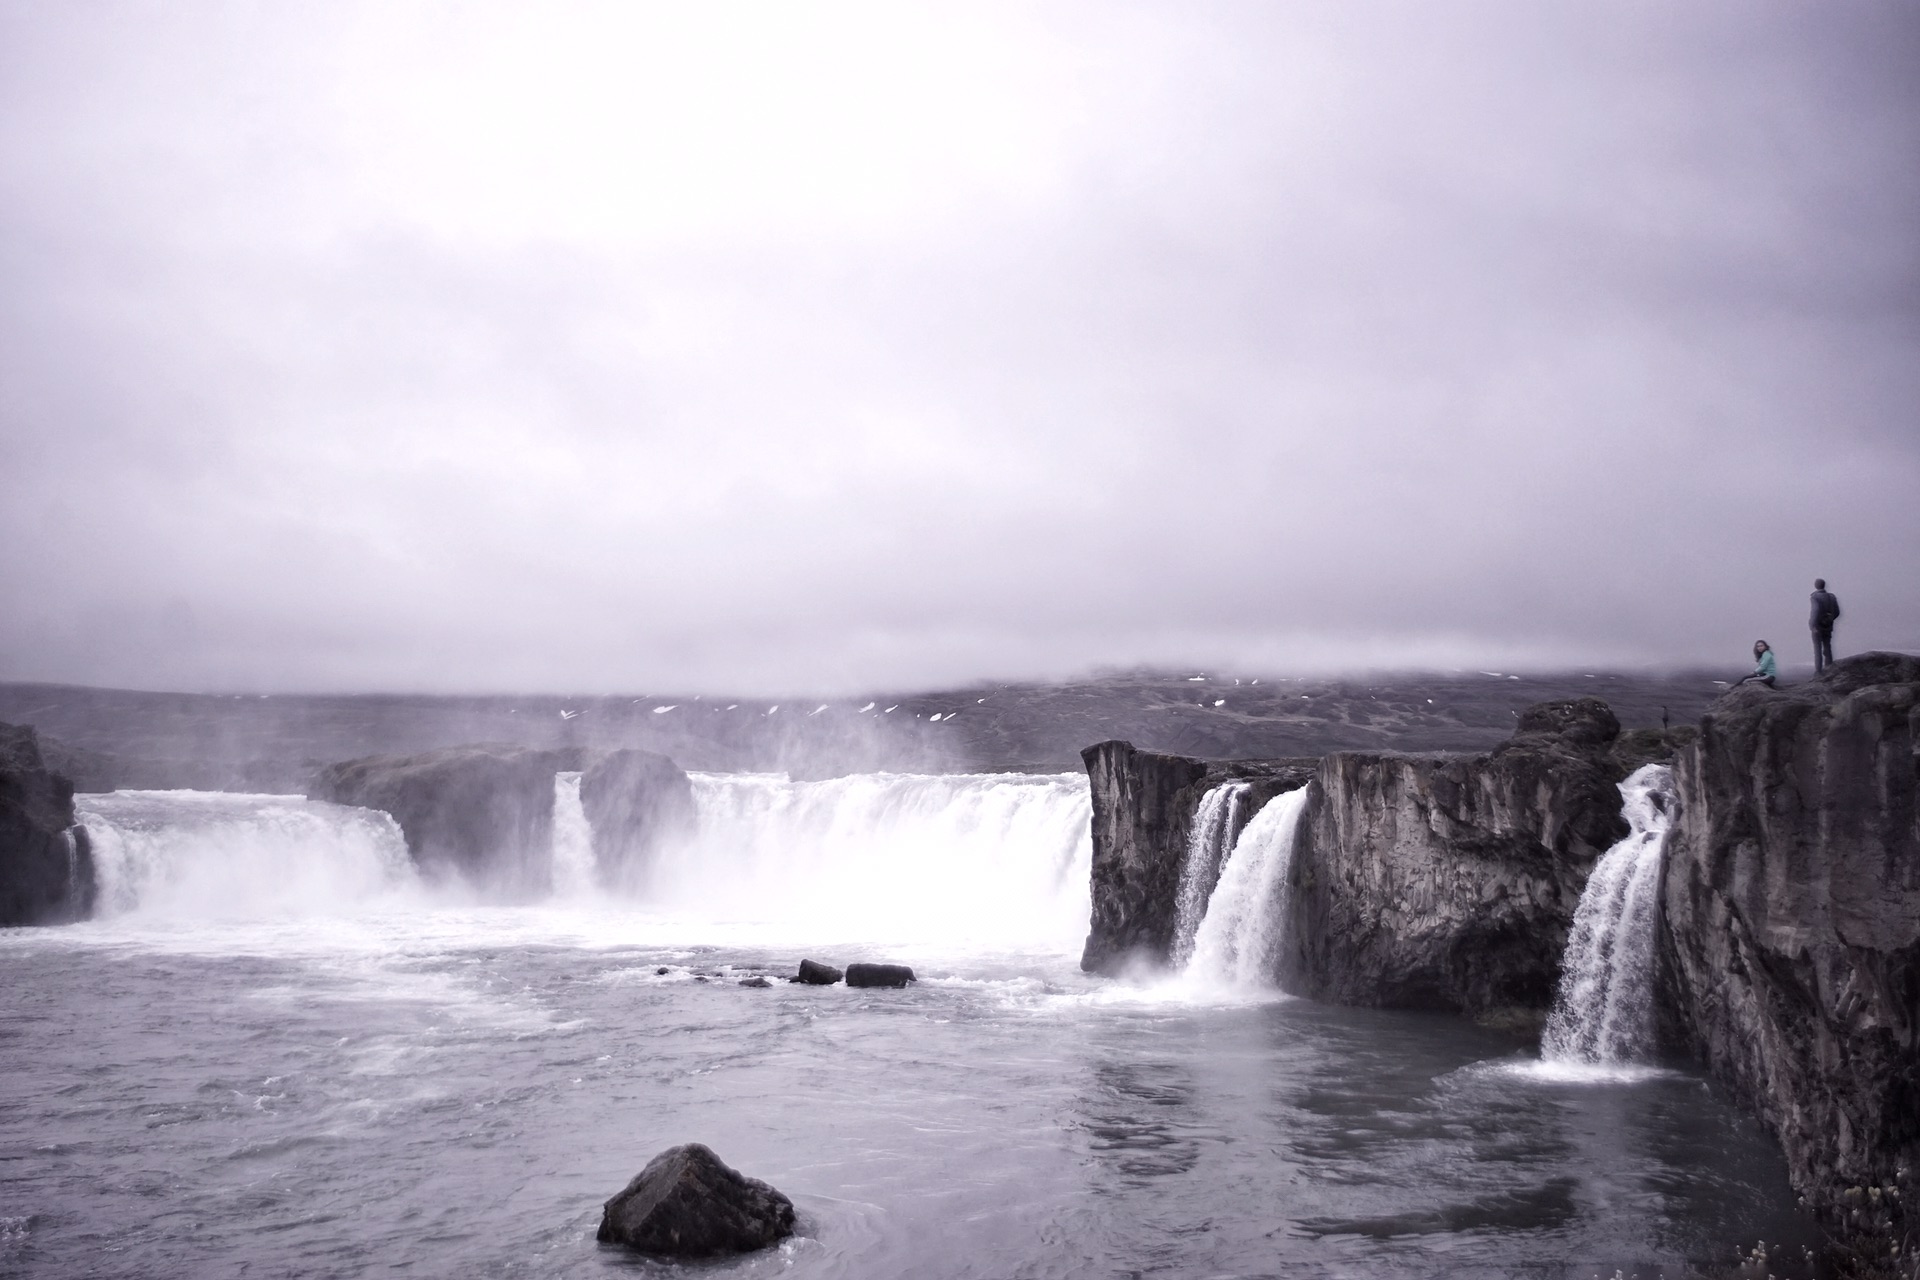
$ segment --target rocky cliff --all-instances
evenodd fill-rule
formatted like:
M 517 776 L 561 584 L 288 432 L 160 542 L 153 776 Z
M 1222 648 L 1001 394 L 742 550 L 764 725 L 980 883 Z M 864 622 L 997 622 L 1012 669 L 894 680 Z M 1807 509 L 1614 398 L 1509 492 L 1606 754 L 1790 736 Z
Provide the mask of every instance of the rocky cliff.
M 517 901 L 551 892 L 551 855 L 555 773 L 582 768 L 582 752 L 576 749 L 540 750 L 481 744 L 406 756 L 377 756 L 330 765 L 319 773 L 310 791 L 316 799 L 383 810 L 399 823 L 416 866 L 431 878 L 459 881 L 492 897 Z
M 95 894 L 94 870 L 86 830 L 75 825 L 72 782 L 46 769 L 34 729 L 0 723 L 0 926 L 65 923 L 89 915 Z
M 1551 1006 L 1572 917 L 1593 863 L 1626 831 L 1617 784 L 1625 769 L 1614 753 L 1619 724 L 1604 702 L 1586 698 L 1539 704 L 1523 714 L 1514 737 L 1490 753 L 1466 756 L 1336 753 L 1320 764 L 1296 846 L 1288 950 L 1283 956 L 1282 984 L 1299 993 L 1334 1003 L 1448 1010 L 1501 1022 L 1535 1023 Z
M 1797 1188 L 1837 1226 L 1853 1214 L 1846 1188 L 1891 1183 L 1900 1169 L 1920 1170 L 1920 757 L 1920 658 L 1870 653 L 1842 661 L 1808 684 L 1782 690 L 1749 687 L 1730 692 L 1705 716 L 1697 743 L 1680 755 L 1675 771 L 1683 811 L 1669 844 L 1663 899 L 1668 990 L 1674 1025 L 1719 1080 L 1778 1134 Z
M 668 757 L 640 750 L 619 750 L 601 756 L 584 771 L 581 783 L 582 806 L 590 824 L 597 875 L 601 885 L 616 890 L 634 891 L 642 887 L 647 866 L 662 844 L 692 829 L 696 816 L 691 784 L 686 774 Z
M 644 751 L 589 752 L 578 748 L 539 750 L 498 745 L 475 745 L 404 756 L 376 756 L 329 765 L 319 773 L 308 790 L 317 799 L 384 810 L 398 821 L 416 865 L 431 878 L 457 880 L 491 897 L 519 901 L 552 891 L 552 838 L 556 772 L 582 771 L 581 800 L 591 828 L 600 882 L 617 887 L 633 883 L 641 866 L 663 839 L 692 823 L 692 791 L 686 775 L 668 758 Z
M 1167 964 L 1175 932 L 1176 901 L 1195 811 L 1207 790 L 1226 781 L 1244 780 L 1251 784 L 1244 815 L 1249 817 L 1276 793 L 1306 784 L 1315 764 L 1309 760 L 1209 762 L 1139 750 L 1127 742 L 1109 741 L 1088 748 L 1081 754 L 1090 778 L 1092 806 L 1092 915 L 1081 967 L 1088 972 L 1115 974 L 1134 966 L 1157 967 Z
M 1681 733 L 1642 732 L 1626 742 L 1605 703 L 1583 697 L 1538 704 L 1524 713 L 1511 740 L 1481 755 L 1337 753 L 1320 761 L 1208 762 L 1141 751 L 1123 742 L 1102 743 L 1084 752 L 1093 793 L 1093 910 L 1083 969 L 1112 974 L 1132 963 L 1166 964 L 1193 816 L 1205 791 L 1227 779 L 1251 780 L 1246 816 L 1281 790 L 1311 783 L 1292 866 L 1289 943 L 1278 978 L 1293 991 L 1340 1003 L 1451 1010 L 1492 1019 L 1537 1022 L 1550 1007 L 1571 918 L 1593 861 L 1625 832 L 1616 782 L 1644 759 L 1671 754 Z

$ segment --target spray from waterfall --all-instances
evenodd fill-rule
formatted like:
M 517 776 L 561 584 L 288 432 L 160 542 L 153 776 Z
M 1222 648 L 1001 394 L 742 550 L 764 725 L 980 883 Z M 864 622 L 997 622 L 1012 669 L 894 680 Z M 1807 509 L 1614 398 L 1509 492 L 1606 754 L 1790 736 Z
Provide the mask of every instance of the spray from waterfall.
M 183 791 L 124 791 L 75 796 L 78 816 L 89 833 L 98 887 L 99 915 L 138 913 L 210 918 L 322 913 L 350 908 L 414 885 L 415 876 L 401 830 L 384 812 L 307 800 L 302 796 Z
M 858 774 L 820 781 L 792 781 L 781 775 L 693 774 L 696 831 L 658 850 L 640 887 L 639 905 L 680 919 L 750 923 L 768 940 L 1002 945 L 1010 949 L 1077 952 L 1084 942 L 1090 910 L 1090 791 L 1085 775 L 948 775 Z
M 1630 833 L 1610 849 L 1595 866 L 1578 904 L 1557 994 L 1542 1043 L 1542 1057 L 1549 1061 L 1591 1064 L 1625 1064 L 1647 1060 L 1654 1047 L 1654 974 L 1659 885 L 1665 841 L 1676 810 L 1671 771 L 1666 766 L 1650 763 L 1619 784 Z
M 564 771 L 555 774 L 552 828 L 552 880 L 554 897 L 566 899 L 586 898 L 594 894 L 596 880 L 591 828 L 581 798 L 582 772 Z
M 1251 819 L 1233 845 L 1197 929 L 1185 975 L 1204 983 L 1239 988 L 1272 985 L 1284 941 L 1293 858 L 1300 821 L 1306 806 L 1308 788 L 1302 787 L 1274 798 Z
M 1238 831 L 1250 783 L 1228 782 L 1209 789 L 1198 803 L 1192 822 L 1177 900 L 1175 928 L 1171 956 L 1176 967 L 1183 967 L 1192 957 L 1196 934 L 1207 909 L 1208 900 L 1220 876 L 1222 864 Z

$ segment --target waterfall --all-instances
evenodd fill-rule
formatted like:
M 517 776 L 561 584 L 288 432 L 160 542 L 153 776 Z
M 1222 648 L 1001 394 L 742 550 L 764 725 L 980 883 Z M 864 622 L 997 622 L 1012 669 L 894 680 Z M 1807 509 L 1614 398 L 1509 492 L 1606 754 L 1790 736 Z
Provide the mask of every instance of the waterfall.
M 1193 816 L 1176 904 L 1176 922 L 1171 957 L 1176 967 L 1185 965 L 1192 956 L 1196 934 L 1220 874 L 1221 864 L 1236 834 L 1250 784 L 1243 782 L 1228 782 L 1209 789 L 1200 800 Z
M 982 774 L 929 776 L 881 773 L 794 782 L 781 775 L 693 774 L 697 831 L 658 850 L 639 889 L 645 907 L 685 918 L 753 923 L 768 939 L 980 944 L 1076 953 L 1084 941 L 1090 910 L 1090 791 L 1085 775 Z
M 1563 964 L 1561 980 L 1543 1041 L 1543 1059 L 1580 1063 L 1629 1063 L 1646 1059 L 1653 1047 L 1653 986 L 1658 899 L 1663 849 L 1676 807 L 1670 768 L 1652 763 L 1641 768 L 1619 785 L 1630 833 L 1611 848 L 1596 865 L 1580 898 Z
M 1271 985 L 1284 936 L 1292 861 L 1299 824 L 1306 805 L 1308 788 L 1302 787 L 1275 797 L 1253 817 L 1234 843 L 1197 929 L 1186 974 L 1201 981 L 1235 987 Z
M 561 898 L 582 898 L 592 895 L 596 885 L 596 870 L 592 844 L 592 831 L 581 800 L 582 772 L 564 771 L 555 774 L 552 825 L 552 879 L 554 896 Z
M 199 917 L 237 917 L 333 911 L 363 903 L 413 883 L 414 874 L 403 837 L 394 819 L 379 811 L 310 801 L 300 796 L 184 791 L 123 791 L 75 796 L 80 823 L 88 829 L 98 886 L 97 915 L 146 913 Z

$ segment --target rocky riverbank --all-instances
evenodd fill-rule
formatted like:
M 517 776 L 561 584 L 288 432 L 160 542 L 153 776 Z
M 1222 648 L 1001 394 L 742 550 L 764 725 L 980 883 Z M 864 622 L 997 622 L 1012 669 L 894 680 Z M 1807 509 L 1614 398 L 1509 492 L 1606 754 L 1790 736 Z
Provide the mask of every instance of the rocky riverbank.
M 1530 707 L 1506 744 L 1476 755 L 1335 752 L 1306 770 L 1297 762 L 1209 762 L 1103 742 L 1084 754 L 1093 788 L 1094 902 L 1083 967 L 1100 973 L 1165 963 L 1194 814 L 1208 788 L 1227 778 L 1277 780 L 1248 795 L 1249 814 L 1287 786 L 1309 787 L 1289 869 L 1287 938 L 1272 978 L 1293 992 L 1336 1003 L 1455 1011 L 1510 1026 L 1536 1023 L 1551 1007 L 1573 914 L 1595 860 L 1625 831 L 1616 784 L 1642 762 L 1672 762 L 1682 809 L 1664 862 L 1659 947 L 1663 1021 L 1674 1047 L 1692 1053 L 1779 1137 L 1796 1186 L 1831 1226 L 1847 1227 L 1866 1188 L 1888 1186 L 1920 1164 L 1920 658 L 1873 653 L 1846 660 L 1806 686 L 1739 689 L 1719 700 L 1697 729 L 1622 733 L 1610 709 L 1596 699 L 1566 699 Z
M 34 729 L 0 723 L 0 926 L 56 924 L 84 918 L 91 912 L 95 893 L 95 875 L 87 832 L 75 823 L 73 782 L 47 767 Z

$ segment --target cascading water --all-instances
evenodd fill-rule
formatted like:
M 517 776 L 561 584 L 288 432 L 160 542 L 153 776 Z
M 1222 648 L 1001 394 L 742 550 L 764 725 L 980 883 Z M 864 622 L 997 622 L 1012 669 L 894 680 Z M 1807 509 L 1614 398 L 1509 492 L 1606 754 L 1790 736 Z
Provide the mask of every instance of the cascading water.
M 552 828 L 552 879 L 554 896 L 560 898 L 580 898 L 590 896 L 595 890 L 596 880 L 591 828 L 581 800 L 582 772 L 566 771 L 555 774 Z
M 1228 782 L 1209 789 L 1200 800 L 1193 817 L 1177 900 L 1175 928 L 1171 957 L 1176 966 L 1184 966 L 1193 954 L 1195 938 L 1212 892 L 1219 879 L 1222 863 L 1236 835 L 1250 783 Z
M 1242 988 L 1271 984 L 1283 939 L 1291 869 L 1299 823 L 1305 808 L 1308 788 L 1302 787 L 1274 798 L 1251 819 L 1234 844 L 1196 932 L 1191 956 L 1185 971 L 1188 977 L 1206 983 Z
M 1610 849 L 1595 866 L 1579 901 L 1563 965 L 1561 981 L 1542 1044 L 1542 1057 L 1549 1061 L 1594 1064 L 1621 1064 L 1643 1061 L 1653 1048 L 1653 984 L 1659 885 L 1665 840 L 1676 809 L 1671 772 L 1665 765 L 1645 765 L 1619 785 L 1630 833 Z
M 88 830 L 98 883 L 98 912 L 104 916 L 136 912 L 199 917 L 253 916 L 337 910 L 383 896 L 415 882 L 404 839 L 394 819 L 382 812 L 307 800 L 300 796 L 183 791 L 123 791 L 74 797 L 80 821 Z
M 940 775 L 862 774 L 821 781 L 788 781 L 783 775 L 692 775 L 698 820 L 694 835 L 658 852 L 640 896 L 646 908 L 687 918 L 753 923 L 767 939 L 967 944 L 1074 952 L 1084 941 L 1089 914 L 1090 794 L 1084 775 Z

